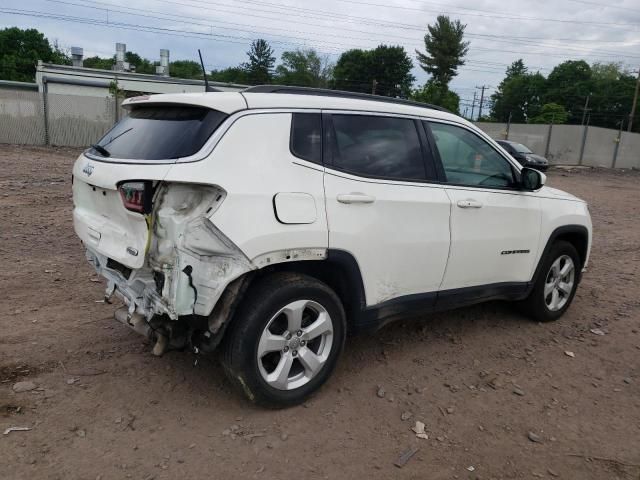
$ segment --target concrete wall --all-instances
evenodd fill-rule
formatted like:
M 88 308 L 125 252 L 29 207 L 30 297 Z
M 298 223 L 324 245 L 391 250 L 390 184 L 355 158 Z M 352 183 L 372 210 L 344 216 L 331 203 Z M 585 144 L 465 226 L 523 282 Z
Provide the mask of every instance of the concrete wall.
M 551 165 L 580 165 L 598 167 L 612 167 L 619 132 L 615 130 L 596 127 L 586 127 L 578 125 L 554 125 L 549 129 L 549 125 L 529 124 L 512 124 L 509 129 L 509 136 L 505 138 L 506 125 L 499 123 L 477 123 L 476 125 L 495 139 L 505 139 L 518 142 L 527 146 L 535 153 L 547 157 Z M 640 168 L 640 134 L 623 132 L 615 163 L 615 168 Z M 547 142 L 549 146 L 546 152 Z M 582 147 L 584 139 L 584 150 Z
M 551 138 L 549 144 L 549 151 L 547 156 L 551 164 L 574 165 L 579 165 L 581 144 L 583 136 L 584 128 L 580 126 L 572 125 L 553 125 L 551 132 Z M 544 151 L 539 154 L 544 155 Z
M 497 123 L 479 122 L 475 124 L 488 135 L 495 139 L 506 139 L 506 130 L 507 124 L 503 123 Z
M 60 146 L 87 146 L 99 140 L 115 123 L 115 100 L 111 97 L 95 97 L 68 95 L 58 95 L 50 94 L 48 98 L 48 118 L 49 144 Z
M 618 168 L 640 168 L 640 134 L 635 133 L 623 132 L 617 157 L 615 167 Z
M 42 94 L 35 90 L 11 89 L 0 89 L 0 143 L 7 143 L 29 145 L 45 145 L 45 127 L 43 109 Z
M 586 141 L 584 149 L 582 164 L 587 166 L 602 167 L 611 167 L 619 132 L 614 130 L 597 127 L 588 127 Z
M 509 131 L 509 140 L 524 144 L 537 154 L 545 155 L 546 141 L 549 129 L 548 125 L 535 125 L 511 124 Z

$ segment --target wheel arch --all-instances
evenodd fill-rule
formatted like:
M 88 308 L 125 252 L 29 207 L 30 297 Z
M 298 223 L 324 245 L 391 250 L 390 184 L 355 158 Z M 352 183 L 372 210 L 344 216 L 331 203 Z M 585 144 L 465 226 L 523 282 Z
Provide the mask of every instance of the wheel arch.
M 248 272 L 242 276 L 242 289 L 238 291 L 238 295 L 250 294 L 251 285 L 257 280 L 277 272 L 291 272 L 304 274 L 317 279 L 328 285 L 338 296 L 343 304 L 347 318 L 347 324 L 350 329 L 360 317 L 362 312 L 366 307 L 366 300 L 363 279 L 358 263 L 352 254 L 344 250 L 328 249 L 326 259 L 318 260 L 285 261 L 269 265 L 259 269 Z M 230 315 L 226 320 L 226 324 L 232 319 L 235 308 L 233 312 L 226 311 Z M 243 300 L 239 297 L 238 303 Z
M 328 249 L 326 258 L 322 260 L 307 260 L 277 263 L 261 269 L 255 272 L 252 281 L 263 276 L 278 272 L 293 272 L 305 274 L 323 282 L 333 289 L 342 302 L 347 316 L 347 323 L 350 328 L 353 322 L 366 307 L 365 291 L 361 272 L 356 259 L 352 254 L 344 250 Z
M 555 242 L 566 241 L 573 245 L 576 249 L 580 258 L 581 264 L 578 270 L 578 280 L 580 280 L 582 268 L 585 264 L 588 257 L 589 247 L 589 232 L 586 226 L 577 224 L 573 225 L 566 225 L 558 227 L 550 234 L 542 253 L 539 258 L 537 266 L 532 279 L 532 285 L 536 281 L 539 275 L 544 259 Z

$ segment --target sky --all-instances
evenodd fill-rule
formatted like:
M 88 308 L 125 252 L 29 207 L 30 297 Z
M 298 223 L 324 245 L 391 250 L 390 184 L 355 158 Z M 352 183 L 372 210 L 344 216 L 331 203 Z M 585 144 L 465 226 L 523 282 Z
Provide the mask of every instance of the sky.
M 159 49 L 170 49 L 171 60 L 186 59 L 197 60 L 197 48 L 202 50 L 207 69 L 218 69 L 237 65 L 246 60 L 246 52 L 252 39 L 264 38 L 270 42 L 278 59 L 283 51 L 299 48 L 314 48 L 334 62 L 341 52 L 353 48 L 373 48 L 379 44 L 402 45 L 413 59 L 417 87 L 429 78 L 415 60 L 415 48 L 424 51 L 423 37 L 428 24 L 434 23 L 437 15 L 445 14 L 466 24 L 465 36 L 470 45 L 466 63 L 449 86 L 461 96 L 461 112 L 470 107 L 474 92 L 480 97 L 480 86 L 486 86 L 485 97 L 490 96 L 500 82 L 508 65 L 519 58 L 523 59 L 529 70 L 547 75 L 555 65 L 569 59 L 582 59 L 588 62 L 619 62 L 631 71 L 640 68 L 640 2 L 634 0 L 560 0 L 455 0 L 451 1 L 395 0 L 327 0 L 321 1 L 275 0 L 2 0 L 0 7 L 0 27 L 38 28 L 51 41 L 57 41 L 62 48 L 83 47 L 85 56 L 113 56 L 116 42 L 126 43 L 127 49 L 151 60 L 159 60 Z

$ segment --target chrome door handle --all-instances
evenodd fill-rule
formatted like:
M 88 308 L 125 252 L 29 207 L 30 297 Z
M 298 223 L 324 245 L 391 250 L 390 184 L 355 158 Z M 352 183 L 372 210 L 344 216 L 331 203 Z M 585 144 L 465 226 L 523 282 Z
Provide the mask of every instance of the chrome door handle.
M 475 200 L 468 199 L 470 200 L 460 200 L 457 202 L 457 206 L 461 208 L 480 208 L 484 205 L 480 202 Z
M 347 194 L 338 194 L 336 198 L 339 203 L 348 204 L 360 203 L 365 204 L 369 204 L 375 202 L 375 197 L 368 195 L 360 193 L 351 193 Z

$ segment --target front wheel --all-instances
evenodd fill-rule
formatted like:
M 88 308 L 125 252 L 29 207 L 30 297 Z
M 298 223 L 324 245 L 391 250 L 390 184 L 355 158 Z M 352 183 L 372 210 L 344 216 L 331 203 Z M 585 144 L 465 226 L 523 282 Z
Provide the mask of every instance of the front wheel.
M 542 260 L 542 266 L 529 297 L 522 302 L 522 308 L 525 314 L 538 321 L 552 321 L 558 319 L 569 307 L 575 294 L 579 280 L 581 264 L 579 255 L 573 245 L 565 241 L 558 241 L 551 248 L 546 256 Z
M 344 345 L 346 329 L 344 310 L 338 297 L 327 285 L 309 276 L 290 273 L 277 273 L 261 279 L 247 291 L 225 339 L 223 362 L 229 378 L 241 388 L 249 399 L 261 405 L 273 407 L 284 407 L 301 403 L 324 383 L 333 371 Z

